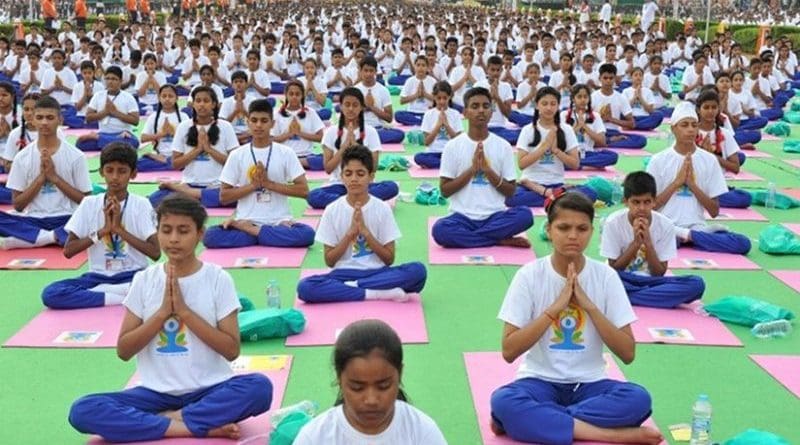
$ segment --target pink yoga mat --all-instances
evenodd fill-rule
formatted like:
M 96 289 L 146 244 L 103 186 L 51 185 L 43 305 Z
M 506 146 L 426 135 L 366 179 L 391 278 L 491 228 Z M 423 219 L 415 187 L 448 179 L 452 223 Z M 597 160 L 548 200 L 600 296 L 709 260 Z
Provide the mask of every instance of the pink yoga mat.
M 668 267 L 672 269 L 703 269 L 726 270 L 758 270 L 761 268 L 746 257 L 742 255 L 701 251 L 689 248 L 678 248 L 678 257 L 669 261 Z
M 80 253 L 71 258 L 67 259 L 63 254 L 63 248 L 56 246 L 43 247 L 26 249 L 0 250 L 0 269 L 28 269 L 51 270 L 75 270 L 80 268 L 87 260 L 87 255 L 86 251 Z
M 783 137 L 775 136 L 765 132 L 762 132 L 762 140 L 767 141 L 780 141 L 784 139 Z
M 602 177 L 608 179 L 613 178 L 617 175 L 622 175 L 612 166 L 602 169 L 595 169 L 589 168 L 581 170 L 569 170 L 565 171 L 565 179 L 569 180 L 582 179 L 587 179 L 593 176 L 597 176 Z
M 235 212 L 235 208 L 223 207 L 218 208 L 206 208 L 208 216 L 213 217 L 231 217 Z
M 306 170 L 305 173 L 306 179 L 310 181 L 314 181 L 327 180 L 329 179 L 330 175 L 324 171 L 316 171 Z
M 310 217 L 319 217 L 323 215 L 325 209 L 315 209 L 308 206 L 304 211 L 303 216 Z M 396 207 L 397 198 L 393 198 L 385 202 L 393 209 Z
M 423 168 L 416 164 L 413 159 L 413 156 L 407 156 L 408 161 L 412 164 L 408 171 L 409 175 L 413 178 L 438 178 L 440 173 L 439 169 L 429 168 Z
M 236 268 L 280 268 L 299 267 L 302 263 L 309 248 L 286 248 L 259 246 L 251 246 L 250 247 L 223 249 L 206 249 L 198 256 L 201 260 L 215 264 L 227 269 Z M 302 218 L 298 221 L 315 228 L 319 222 L 315 219 Z
M 8 174 L 6 173 L 0 173 L 0 183 L 6 184 L 8 178 Z
M 634 337 L 637 343 L 656 343 L 702 345 L 725 346 L 742 346 L 741 342 L 719 319 L 706 315 L 695 313 L 701 305 L 686 305 L 673 309 L 663 309 L 634 306 L 634 311 L 638 319 L 632 326 Z
M 168 171 L 157 171 L 137 173 L 137 176 L 129 182 L 138 184 L 149 183 L 172 182 L 180 182 L 182 179 L 182 171 L 170 170 Z
M 96 129 L 80 129 L 64 128 L 63 131 L 64 136 L 67 136 L 78 137 L 93 133 L 97 131 Z
M 428 246 L 429 260 L 430 264 L 469 265 L 469 264 L 484 265 L 523 265 L 535 260 L 536 256 L 532 248 L 523 248 L 500 246 L 461 249 L 455 248 L 445 248 L 438 245 L 432 237 L 432 226 L 438 218 L 432 216 L 428 221 Z M 519 235 L 526 236 L 525 232 Z
M 706 220 L 721 221 L 767 221 L 767 218 L 763 215 L 752 209 L 724 208 L 720 208 L 718 216 L 715 218 L 710 218 L 710 215 L 706 211 L 705 216 Z
M 273 385 L 273 397 L 270 410 L 258 416 L 247 419 L 239 423 L 241 435 L 239 441 L 217 438 L 208 438 L 202 439 L 194 438 L 164 439 L 156 441 L 135 442 L 136 445 L 190 445 L 194 444 L 209 445 L 254 444 L 263 444 L 268 442 L 269 434 L 272 430 L 268 414 L 281 407 L 283 400 L 292 364 L 292 356 L 287 356 L 286 363 L 281 369 L 271 370 L 261 370 L 257 369 L 247 370 L 236 370 L 236 374 L 241 374 L 258 372 L 267 376 Z M 86 444 L 91 445 L 104 445 L 109 443 L 94 435 Z M 135 373 L 126 386 L 126 388 L 135 386 L 138 382 L 138 377 Z
M 783 223 L 783 225 L 793 232 L 799 236 L 800 236 L 800 224 L 794 223 Z
M 667 133 L 662 131 L 654 130 L 647 131 L 633 130 L 626 130 L 625 133 L 630 134 L 643 136 L 649 139 L 663 139 L 667 137 Z
M 796 396 L 800 399 L 800 356 L 776 355 L 750 355 L 750 358 L 754 361 L 769 374 Z
M 490 403 L 492 391 L 515 380 L 516 372 L 519 366 L 520 359 L 511 364 L 506 363 L 499 352 L 476 352 L 474 353 L 464 353 L 464 360 L 475 410 L 482 439 L 484 445 L 504 445 L 521 443 L 504 436 L 497 436 L 490 430 L 491 415 L 490 411 L 491 407 Z M 605 354 L 608 378 L 623 381 L 627 381 L 613 358 L 609 354 Z M 657 429 L 651 417 L 643 424 Z M 583 444 L 599 444 L 599 442 L 575 442 Z
M 120 305 L 95 308 L 68 310 L 61 310 L 45 309 L 37 315 L 5 343 L 3 347 L 58 348 L 115 348 L 119 332 L 126 309 Z
M 770 153 L 758 150 L 743 150 L 742 152 L 749 158 L 771 158 L 773 157 Z
M 302 333 L 287 337 L 286 346 L 306 346 L 333 345 L 342 329 L 352 322 L 364 319 L 380 319 L 391 325 L 398 334 L 403 343 L 428 343 L 428 335 L 422 306 L 421 295 L 413 294 L 410 300 L 402 303 L 389 301 L 369 301 L 330 303 L 319 303 L 309 304 L 296 299 L 294 307 L 302 312 L 307 319 L 306 328 Z M 301 278 L 309 276 L 329 272 L 326 270 L 302 270 Z
M 800 159 L 796 159 L 792 160 L 784 159 L 783 161 L 797 168 L 800 168 Z
M 653 154 L 643 149 L 631 149 L 611 147 L 607 149 L 615 152 L 621 156 L 636 157 L 648 157 L 653 155 Z
M 725 172 L 724 176 L 726 180 L 745 181 L 760 181 L 764 179 L 761 177 L 749 172 L 742 170 L 737 174 L 733 174 L 730 172 Z
M 401 143 L 394 143 L 392 144 L 383 144 L 381 145 L 381 149 L 380 151 L 384 152 L 397 153 L 404 152 L 405 148 L 403 144 Z
M 769 272 L 785 284 L 795 290 L 800 295 L 800 271 L 771 271 Z
M 800 189 L 785 189 L 784 192 L 785 193 L 799 200 L 800 200 Z

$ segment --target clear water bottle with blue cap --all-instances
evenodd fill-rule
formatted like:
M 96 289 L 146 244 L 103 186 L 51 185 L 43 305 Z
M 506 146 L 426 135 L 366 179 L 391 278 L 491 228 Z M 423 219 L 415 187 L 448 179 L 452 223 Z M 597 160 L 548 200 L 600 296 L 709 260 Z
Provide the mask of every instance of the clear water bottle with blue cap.
M 280 289 L 276 279 L 270 279 L 267 286 L 266 291 L 266 304 L 267 308 L 276 309 L 281 309 L 281 304 Z
M 691 432 L 690 445 L 711 445 L 711 431 L 712 409 L 708 396 L 704 394 L 700 394 L 692 408 L 692 415 Z

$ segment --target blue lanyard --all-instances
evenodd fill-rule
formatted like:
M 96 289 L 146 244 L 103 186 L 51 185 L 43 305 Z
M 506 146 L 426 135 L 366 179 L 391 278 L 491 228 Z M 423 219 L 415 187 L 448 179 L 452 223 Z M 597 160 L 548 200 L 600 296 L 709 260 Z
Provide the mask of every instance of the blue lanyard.
M 271 161 L 272 151 L 272 144 L 271 142 L 268 148 L 269 149 L 268 154 L 267 160 L 265 166 L 265 172 L 268 172 L 269 166 Z M 250 147 L 250 151 L 254 166 L 257 166 L 257 160 L 255 156 L 253 148 L 253 144 L 251 142 Z
M 122 241 L 121 236 L 112 233 L 111 238 L 112 250 L 112 254 L 113 258 L 117 258 L 120 253 Z M 126 198 L 120 213 L 120 224 L 122 224 L 123 215 L 128 203 L 130 199 L 129 194 Z

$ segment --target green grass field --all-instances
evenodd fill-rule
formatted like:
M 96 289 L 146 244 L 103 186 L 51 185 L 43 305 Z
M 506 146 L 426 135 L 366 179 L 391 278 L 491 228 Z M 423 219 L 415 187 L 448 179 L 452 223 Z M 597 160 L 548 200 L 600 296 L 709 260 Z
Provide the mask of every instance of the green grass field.
M 744 348 L 653 345 L 638 345 L 635 363 L 622 368 L 627 378 L 650 389 L 654 402 L 654 419 L 666 437 L 669 425 L 690 421 L 692 403 L 699 393 L 709 393 L 714 409 L 713 440 L 721 442 L 748 428 L 766 429 L 784 437 L 791 443 L 800 443 L 800 428 L 796 427 L 800 401 L 747 357 L 751 354 L 799 354 L 800 336 L 797 332 L 785 339 L 757 340 L 744 327 L 728 326 L 742 340 Z M 423 295 L 425 315 L 430 341 L 427 345 L 406 345 L 404 384 L 414 404 L 436 419 L 450 444 L 465 445 L 481 443 L 463 361 L 463 352 L 496 351 L 500 348 L 501 323 L 495 317 L 516 267 L 496 266 L 429 266 L 429 279 Z M 66 419 L 71 401 L 87 393 L 120 389 L 128 380 L 136 365 L 120 361 L 113 350 L 18 349 L 2 348 L 0 352 L 0 443 L 49 444 L 80 444 L 87 440 L 71 428 Z M 757 271 L 699 271 L 708 284 L 704 300 L 710 303 L 726 295 L 745 295 L 763 299 L 800 313 L 800 295 L 767 273 L 773 269 L 800 269 L 800 258 L 768 256 L 757 249 L 758 234 L 768 223 L 732 222 L 729 226 L 753 239 L 753 250 L 748 257 L 763 268 Z M 284 406 L 305 399 L 315 399 L 325 408 L 333 403 L 336 391 L 330 359 L 331 347 L 286 348 L 281 339 L 242 344 L 242 354 L 290 354 L 295 357 L 284 402 Z M 81 271 L 0 271 L 0 282 L 5 290 L 0 305 L 0 339 L 5 341 L 41 310 L 40 290 L 51 281 L 76 275 Z M 404 237 L 397 242 L 397 262 L 416 260 L 427 262 L 427 216 L 446 214 L 446 207 L 427 207 L 399 201 L 394 212 Z M 239 292 L 252 298 L 258 307 L 264 306 L 264 288 L 269 278 L 279 279 L 284 307 L 292 304 L 300 269 L 231 270 Z M 800 187 L 800 177 L 795 169 L 779 159 L 800 157 L 783 153 L 781 142 L 762 142 L 757 147 L 776 156 L 769 159 L 749 159 L 743 168 L 783 187 Z M 756 208 L 774 222 L 800 222 L 800 208 L 786 211 Z M 377 178 L 397 180 L 403 192 L 413 193 L 420 181 L 411 179 L 406 172 L 380 173 Z M 537 237 L 544 220 L 538 217 L 529 233 L 538 256 L 549 254 L 550 246 Z M 301 267 L 323 268 L 321 246 L 313 246 Z M 617 168 L 627 172 L 641 169 L 643 158 L 621 158 Z M 666 146 L 666 140 L 650 140 L 646 150 L 655 152 Z M 586 253 L 597 259 L 599 230 Z M 156 186 L 131 186 L 135 193 L 149 194 Z M 295 200 L 292 208 L 299 217 L 306 203 Z M 734 184 L 745 187 L 765 187 L 763 182 Z M 414 153 L 423 147 L 406 146 L 407 153 Z M 100 162 L 94 158 L 89 165 L 95 169 Z M 794 134 L 800 135 L 800 126 L 793 126 Z

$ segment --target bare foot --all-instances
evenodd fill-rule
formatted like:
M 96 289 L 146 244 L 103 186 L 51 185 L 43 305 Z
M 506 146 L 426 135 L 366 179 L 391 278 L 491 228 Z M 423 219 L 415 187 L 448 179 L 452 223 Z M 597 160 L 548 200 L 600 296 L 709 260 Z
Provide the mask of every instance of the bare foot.
M 182 422 L 183 421 L 181 412 L 179 411 L 166 411 L 161 413 L 160 414 L 160 415 L 168 418 L 173 420 Z
M 498 424 L 493 420 L 490 420 L 490 428 L 493 434 L 497 436 L 504 436 L 506 433 L 504 429 Z
M 221 437 L 233 439 L 239 439 L 241 434 L 238 425 L 233 423 L 230 423 L 217 428 L 212 429 L 208 433 L 208 437 Z
M 159 183 L 159 189 L 173 190 L 174 192 L 175 188 L 175 187 L 178 183 L 177 182 L 163 181 Z
M 162 163 L 166 162 L 166 157 L 160 154 L 153 152 L 149 153 L 146 153 L 144 156 Z
M 513 237 L 501 240 L 498 244 L 501 246 L 515 247 L 524 248 L 530 248 L 531 246 L 529 240 L 520 236 Z
M 76 142 L 80 142 L 92 140 L 99 140 L 99 134 L 95 132 L 93 132 L 89 133 L 83 134 L 79 136 Z
M 307 158 L 300 158 L 299 160 L 301 164 L 302 167 L 307 170 L 309 168 L 309 164 Z
M 662 434 L 657 430 L 651 427 L 641 426 L 642 427 L 622 428 L 618 429 L 619 433 L 620 442 L 641 444 L 656 445 L 660 444 L 663 440 Z

